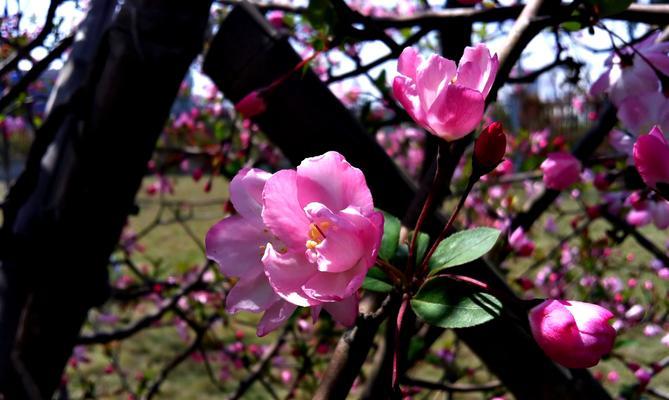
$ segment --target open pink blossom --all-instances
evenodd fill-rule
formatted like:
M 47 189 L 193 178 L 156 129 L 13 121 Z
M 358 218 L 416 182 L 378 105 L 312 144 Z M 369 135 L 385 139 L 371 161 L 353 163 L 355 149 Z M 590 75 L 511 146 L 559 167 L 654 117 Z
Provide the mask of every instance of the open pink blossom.
M 628 46 L 613 52 L 605 62 L 607 69 L 593 84 L 590 91 L 593 96 L 607 91 L 612 102 L 618 106 L 627 97 L 660 90 L 660 83 L 659 78 L 648 62 L 652 63 L 654 67 L 663 73 L 669 75 L 669 42 L 655 43 L 661 33 L 657 31 L 642 41 L 634 45 L 634 50 Z
M 537 343 L 552 360 L 568 368 L 588 368 L 597 364 L 602 357 L 610 352 L 615 341 L 616 331 L 608 322 L 614 315 L 609 311 L 597 305 L 577 301 L 555 300 L 547 300 L 530 310 L 529 319 L 532 334 Z
M 399 57 L 398 66 L 399 75 L 393 80 L 393 91 L 396 98 L 416 122 L 432 133 L 448 141 L 456 140 L 470 133 L 482 120 L 486 98 L 494 81 L 499 65 L 497 54 L 491 57 L 487 47 L 483 43 L 473 47 L 467 47 L 458 67 L 453 61 L 432 53 L 426 60 L 413 48 L 406 48 Z
M 634 146 L 633 152 L 635 165 L 644 182 L 650 187 L 654 189 L 666 199 L 669 199 L 669 145 L 663 133 L 659 127 L 655 126 L 647 135 L 640 136 Z
M 563 190 L 580 180 L 581 165 L 580 161 L 570 154 L 566 152 L 555 152 L 549 154 L 540 167 L 543 173 L 543 181 L 546 187 L 555 190 Z
M 271 242 L 278 246 L 283 245 L 266 230 L 261 217 L 262 205 L 262 191 L 271 174 L 258 169 L 250 169 L 244 168 L 234 177 L 230 184 L 230 193 L 231 201 L 238 213 L 219 222 L 208 231 L 205 242 L 207 257 L 219 264 L 221 272 L 227 276 L 237 277 L 240 279 L 230 291 L 226 299 L 226 310 L 231 313 L 245 311 L 264 314 L 258 325 L 257 334 L 262 336 L 282 325 L 291 315 L 296 308 L 294 304 L 285 301 L 273 291 L 265 274 L 261 260 L 267 244 Z
M 282 170 L 273 175 L 267 182 L 263 191 L 263 203 L 262 220 L 269 230 L 283 244 L 269 243 L 262 259 L 268 279 L 277 294 L 290 303 L 301 306 L 312 306 L 316 315 L 322 306 L 338 321 L 349 326 L 353 324 L 357 315 L 357 291 L 360 287 L 368 270 L 375 262 L 383 231 L 383 214 L 374 210 L 372 197 L 362 172 L 348 163 L 340 153 L 329 152 L 320 156 L 306 159 L 294 170 Z

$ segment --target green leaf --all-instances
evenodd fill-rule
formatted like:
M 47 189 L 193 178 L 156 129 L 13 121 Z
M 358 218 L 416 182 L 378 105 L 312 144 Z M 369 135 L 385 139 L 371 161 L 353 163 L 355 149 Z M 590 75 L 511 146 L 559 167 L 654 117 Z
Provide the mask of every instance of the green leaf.
M 382 269 L 374 265 L 368 272 L 362 285 L 362 288 L 366 290 L 385 293 L 389 292 L 393 290 L 393 286 L 390 280 Z
M 446 268 L 464 264 L 477 259 L 487 253 L 495 244 L 501 232 L 492 228 L 482 227 L 472 229 L 455 233 L 444 240 L 440 243 L 429 261 L 430 273 L 434 274 Z
M 411 305 L 416 315 L 429 324 L 445 328 L 463 328 L 475 326 L 489 321 L 500 315 L 502 307 L 501 303 L 495 297 L 476 288 L 469 287 L 443 276 L 437 276 L 426 281 L 411 301 Z
M 398 245 L 401 226 L 400 220 L 394 216 L 382 210 L 378 210 L 384 213 L 384 229 L 381 246 L 378 254 L 380 258 L 387 261 L 391 259 L 396 253 Z
M 583 27 L 581 23 L 577 21 L 570 21 L 559 24 L 561 25 L 559 26 L 568 31 L 573 32 L 581 30 Z
M 416 246 L 416 265 L 420 265 L 422 262 L 426 252 L 427 252 L 429 243 L 429 235 L 425 233 L 420 232 L 417 239 Z M 413 235 L 412 231 L 409 238 L 409 243 L 411 242 Z

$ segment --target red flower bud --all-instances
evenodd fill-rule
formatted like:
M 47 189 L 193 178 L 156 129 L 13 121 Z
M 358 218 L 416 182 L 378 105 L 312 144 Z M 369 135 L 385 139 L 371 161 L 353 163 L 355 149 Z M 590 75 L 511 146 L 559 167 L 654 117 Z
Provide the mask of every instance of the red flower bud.
M 235 110 L 241 114 L 246 118 L 250 118 L 263 113 L 266 109 L 266 104 L 262 95 L 260 91 L 254 90 L 248 94 L 238 102 L 235 105 Z
M 492 171 L 502 161 L 506 151 L 506 137 L 501 122 L 493 122 L 484 129 L 476 140 L 474 148 L 474 153 L 473 160 L 475 172 L 479 175 L 484 175 Z

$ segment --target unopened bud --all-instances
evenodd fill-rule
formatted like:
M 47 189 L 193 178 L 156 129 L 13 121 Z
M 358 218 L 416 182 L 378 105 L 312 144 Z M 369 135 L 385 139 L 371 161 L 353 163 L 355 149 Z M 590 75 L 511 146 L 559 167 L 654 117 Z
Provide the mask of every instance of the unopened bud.
M 248 94 L 238 102 L 235 105 L 235 110 L 246 118 L 250 118 L 263 113 L 266 109 L 266 104 L 261 92 L 256 89 Z
M 476 140 L 474 148 L 473 164 L 474 168 L 474 172 L 480 176 L 487 174 L 496 168 L 503 159 L 506 151 L 506 137 L 501 122 L 493 122 L 484 129 Z

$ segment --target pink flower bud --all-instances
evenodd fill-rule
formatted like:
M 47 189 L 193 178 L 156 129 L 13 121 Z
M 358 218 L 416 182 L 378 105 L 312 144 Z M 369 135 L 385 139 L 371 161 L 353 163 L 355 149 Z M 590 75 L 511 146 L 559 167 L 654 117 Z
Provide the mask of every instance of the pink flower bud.
M 615 340 L 616 330 L 607 322 L 614 317 L 611 312 L 597 305 L 577 301 L 555 300 L 547 300 L 530 310 L 529 319 L 532 335 L 545 353 L 554 361 L 568 368 L 587 368 L 596 365 L 602 357 L 611 351 Z
M 261 92 L 256 90 L 251 92 L 235 104 L 235 110 L 241 114 L 246 118 L 251 118 L 255 116 L 263 113 L 266 109 L 266 104 L 262 96 Z
M 503 159 L 506 151 L 506 137 L 501 122 L 493 122 L 484 129 L 476 140 L 474 148 L 474 168 L 480 176 L 488 173 L 495 169 Z
M 571 154 L 564 152 L 557 152 L 555 153 L 550 153 L 545 161 L 540 166 L 543 173 L 543 181 L 546 187 L 555 190 L 563 190 L 580 180 L 581 162 Z

